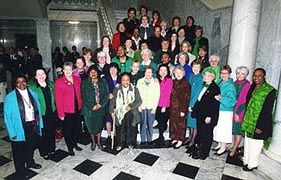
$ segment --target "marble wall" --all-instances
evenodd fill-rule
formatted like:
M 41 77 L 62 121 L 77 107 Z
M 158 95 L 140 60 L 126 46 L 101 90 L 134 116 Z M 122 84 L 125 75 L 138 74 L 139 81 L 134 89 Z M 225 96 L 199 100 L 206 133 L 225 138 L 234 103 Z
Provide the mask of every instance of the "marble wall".
M 0 23 L 0 43 L 6 47 L 16 47 L 16 34 L 27 34 L 36 35 L 36 29 L 35 22 L 32 20 L 1 20 Z
M 39 47 L 39 52 L 42 56 L 43 60 L 43 67 L 46 67 L 44 68 L 52 70 L 52 64 L 51 47 L 51 43 L 50 28 L 50 24 L 48 20 L 47 19 L 43 19 L 41 20 L 37 20 L 35 21 L 36 25 L 37 43 L 38 49 Z M 52 78 L 52 73 L 49 73 L 49 78 L 53 79 Z
M 281 69 L 280 65 L 281 53 L 281 23 L 280 25 L 281 19 L 281 12 L 280 14 L 281 2 L 278 0 L 273 0 L 269 1 L 263 1 L 262 7 L 260 27 L 259 32 L 258 49 L 256 61 L 256 67 L 260 67 L 265 68 L 268 72 L 267 79 L 274 87 L 278 88 L 280 79 L 280 73 Z M 280 117 L 281 119 L 281 114 Z
M 50 25 L 52 44 L 52 49 L 53 51 L 55 47 L 60 47 L 61 49 L 64 45 L 65 46 L 70 50 L 73 45 L 76 45 L 79 52 L 81 52 L 82 47 L 87 47 L 93 49 L 93 50 L 97 48 L 97 23 L 95 22 L 80 22 L 80 24 L 76 25 L 71 25 L 67 23 L 69 22 L 63 21 L 51 21 Z

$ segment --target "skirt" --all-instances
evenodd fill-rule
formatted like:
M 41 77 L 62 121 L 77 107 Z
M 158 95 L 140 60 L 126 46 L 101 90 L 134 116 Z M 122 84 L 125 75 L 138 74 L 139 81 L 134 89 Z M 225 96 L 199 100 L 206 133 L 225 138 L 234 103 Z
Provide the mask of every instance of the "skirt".
M 241 122 L 237 122 L 233 121 L 232 134 L 235 135 L 243 135 L 243 132 L 241 130 L 242 123 Z
M 214 136 L 213 139 L 218 142 L 228 143 L 232 143 L 232 124 L 233 112 L 231 111 L 219 111 L 219 115 L 218 122 L 213 131 Z

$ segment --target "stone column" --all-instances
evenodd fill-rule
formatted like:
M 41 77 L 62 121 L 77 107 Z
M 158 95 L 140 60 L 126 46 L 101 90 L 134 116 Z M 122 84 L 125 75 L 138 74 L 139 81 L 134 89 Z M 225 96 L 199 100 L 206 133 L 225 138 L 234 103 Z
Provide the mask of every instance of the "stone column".
M 232 21 L 230 37 L 229 52 L 228 59 L 227 63 L 230 65 L 234 72 L 237 67 L 242 65 L 247 66 L 250 70 L 250 75 L 251 75 L 255 67 L 257 47 L 258 45 L 258 35 L 259 31 L 260 19 L 262 0 L 234 0 L 233 10 L 232 15 Z
M 280 10 L 281 6 L 281 2 L 277 0 L 272 1 L 263 1 L 262 8 L 262 14 L 259 35 L 258 52 L 257 54 L 256 67 L 261 67 L 267 70 L 266 80 L 278 90 L 278 94 L 275 113 L 274 122 L 273 134 L 272 141 L 269 147 L 269 149 L 264 151 L 268 156 L 277 161 L 281 163 L 281 139 L 280 141 L 281 133 L 281 68 L 280 64 L 281 54 L 281 23 L 280 25 L 281 19 L 281 14 Z
M 280 141 L 281 133 L 281 96 L 280 92 L 281 86 L 281 79 L 278 80 L 280 80 L 279 85 L 279 94 L 277 100 L 275 115 L 274 121 L 273 135 L 271 143 L 268 150 L 264 150 L 265 154 L 272 158 L 273 159 L 281 163 L 281 139 Z
M 97 46 L 99 49 L 101 41 L 100 27 L 100 23 L 98 19 L 96 23 L 97 25 Z
M 51 47 L 51 43 L 50 28 L 50 24 L 48 20 L 46 19 L 41 19 L 39 20 L 35 20 L 36 24 L 36 31 L 37 41 L 37 45 L 39 49 L 39 53 L 42 55 L 43 61 L 43 67 L 47 69 L 45 70 L 50 70 L 49 74 L 48 75 L 50 80 L 53 80 L 53 73 L 52 64 L 52 60 L 51 51 L 52 53 Z

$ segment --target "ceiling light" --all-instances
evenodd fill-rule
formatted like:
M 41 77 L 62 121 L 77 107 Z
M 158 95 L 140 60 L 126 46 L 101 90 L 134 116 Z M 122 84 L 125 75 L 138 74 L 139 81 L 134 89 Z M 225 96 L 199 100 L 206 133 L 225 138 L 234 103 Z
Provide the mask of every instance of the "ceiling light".
M 75 20 L 73 21 L 68 21 L 69 24 L 76 25 L 80 23 L 80 21 Z

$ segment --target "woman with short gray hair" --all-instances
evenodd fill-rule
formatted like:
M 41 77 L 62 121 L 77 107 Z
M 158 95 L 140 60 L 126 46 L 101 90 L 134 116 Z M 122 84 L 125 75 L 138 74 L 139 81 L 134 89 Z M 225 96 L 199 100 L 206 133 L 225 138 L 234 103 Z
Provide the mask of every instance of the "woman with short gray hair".
M 231 157 L 235 155 L 238 147 L 242 139 L 243 132 L 242 134 L 241 130 L 241 126 L 243 121 L 244 113 L 246 105 L 246 99 L 247 93 L 250 87 L 250 82 L 245 78 L 247 77 L 249 73 L 249 69 L 245 66 L 240 66 L 236 68 L 236 79 L 237 79 L 234 83 L 234 84 L 236 88 L 237 96 L 237 100 L 234 108 L 233 117 L 233 122 L 232 133 L 234 136 L 234 142 L 229 155 Z

